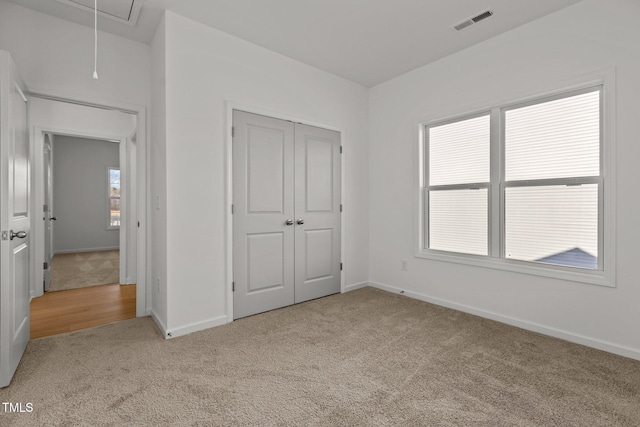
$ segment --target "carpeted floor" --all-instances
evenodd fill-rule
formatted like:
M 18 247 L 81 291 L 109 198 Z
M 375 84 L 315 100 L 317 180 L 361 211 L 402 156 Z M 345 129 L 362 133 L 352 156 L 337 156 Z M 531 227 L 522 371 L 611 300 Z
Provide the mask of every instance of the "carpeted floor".
M 371 288 L 367 288 L 245 318 L 224 326 L 165 341 L 149 317 L 31 341 L 11 386 L 0 391 L 0 402 L 33 403 L 33 413 L 0 414 L 2 425 L 171 425 L 228 426 L 233 425 L 396 426 L 640 426 L 640 362 L 533 333 L 499 323 Z
M 73 253 L 57 254 L 53 257 L 51 267 L 51 274 L 49 292 L 51 292 L 95 286 L 108 284 L 119 283 L 119 250 L 109 250 L 107 251 L 83 252 Z

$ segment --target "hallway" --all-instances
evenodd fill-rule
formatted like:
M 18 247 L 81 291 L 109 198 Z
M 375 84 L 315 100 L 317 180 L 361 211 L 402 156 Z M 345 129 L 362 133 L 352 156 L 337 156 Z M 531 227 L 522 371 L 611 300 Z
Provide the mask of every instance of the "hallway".
M 32 339 L 74 331 L 123 320 L 135 318 L 136 314 L 136 285 L 126 285 L 113 284 L 56 292 L 47 292 L 41 297 L 33 299 L 31 303 L 31 321 L 30 338 Z

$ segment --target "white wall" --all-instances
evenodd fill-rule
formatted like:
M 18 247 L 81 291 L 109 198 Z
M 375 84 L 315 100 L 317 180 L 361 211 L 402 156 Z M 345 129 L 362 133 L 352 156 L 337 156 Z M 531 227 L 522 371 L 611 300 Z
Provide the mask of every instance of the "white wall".
M 570 7 L 372 88 L 370 94 L 370 272 L 372 282 L 405 290 L 416 296 L 432 298 L 446 304 L 519 325 L 640 358 L 640 279 L 640 264 L 637 260 L 640 237 L 640 197 L 640 174 L 637 163 L 640 158 L 640 112 L 638 101 L 640 97 L 640 27 L 637 23 L 640 3 L 630 0 L 585 0 Z M 499 99 L 517 98 L 531 91 L 556 85 L 583 74 L 616 66 L 617 102 L 617 288 L 609 288 L 482 268 L 414 258 L 416 146 L 415 125 L 422 119 L 444 117 L 490 106 Z M 409 272 L 400 271 L 400 259 L 409 260 Z
M 166 171 L 167 199 L 160 204 L 167 209 L 167 272 L 168 330 L 177 333 L 226 322 L 227 287 L 225 283 L 225 213 L 229 208 L 225 203 L 225 135 L 226 130 L 225 100 L 260 108 L 343 129 L 345 172 L 344 179 L 345 222 L 347 249 L 343 256 L 347 285 L 368 280 L 368 259 L 366 250 L 368 243 L 367 131 L 368 89 L 305 65 L 167 11 L 166 18 Z
M 140 105 L 148 105 L 149 97 L 150 49 L 148 45 L 123 38 L 107 33 L 99 32 L 98 69 L 100 80 L 92 79 L 94 54 L 93 29 L 44 14 L 4 1 L 0 1 L 0 49 L 9 51 L 14 59 L 25 82 L 30 90 L 41 89 L 62 93 L 69 97 L 85 97 L 134 103 Z
M 151 103 L 152 107 L 150 120 L 151 134 L 150 156 L 151 160 L 150 170 L 151 202 L 151 234 L 153 238 L 153 244 L 151 248 L 151 276 L 148 280 L 152 282 L 151 303 L 152 314 L 162 329 L 166 331 L 167 319 L 167 288 L 166 283 L 167 261 L 166 186 L 166 67 L 165 44 L 165 22 L 163 18 L 156 32 L 151 45 L 152 54 L 151 93 Z
M 119 248 L 119 229 L 107 229 L 108 214 L 107 183 L 107 167 L 119 167 L 119 144 L 107 141 L 55 135 L 53 139 L 53 214 L 58 218 L 53 225 L 53 241 L 54 253 L 83 251 Z
M 135 115 L 112 110 L 90 107 L 71 103 L 33 97 L 29 101 L 30 122 L 32 126 L 42 128 L 55 130 L 61 133 L 66 130 L 92 135 L 100 135 L 105 137 L 128 138 L 137 127 L 137 120 Z

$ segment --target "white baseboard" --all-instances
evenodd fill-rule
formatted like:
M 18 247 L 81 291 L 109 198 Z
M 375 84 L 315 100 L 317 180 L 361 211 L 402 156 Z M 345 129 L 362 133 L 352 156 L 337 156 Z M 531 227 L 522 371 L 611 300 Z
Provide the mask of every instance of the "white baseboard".
M 365 282 L 361 282 L 348 285 L 345 286 L 345 292 L 347 292 L 362 288 L 369 286 L 369 282 L 367 281 L 363 281 Z
M 369 286 L 393 293 L 400 293 L 405 296 L 419 300 L 486 318 L 535 332 L 594 348 L 633 359 L 640 360 L 640 349 L 636 349 L 608 342 L 582 335 L 554 328 L 488 311 L 442 299 L 433 297 L 419 293 L 405 290 L 392 286 L 376 282 L 369 282 Z
M 178 328 L 174 328 L 166 331 L 165 336 L 166 339 L 174 338 L 185 335 L 202 330 L 214 327 L 223 325 L 228 323 L 228 317 L 225 315 L 210 319 L 200 322 L 189 324 Z
M 164 324 L 158 317 L 155 312 L 151 309 L 150 308 L 149 313 L 159 329 L 162 335 L 166 338 L 167 336 L 167 332 L 166 328 Z
M 121 248 L 118 246 L 114 247 L 110 247 L 90 248 L 70 249 L 68 250 L 58 250 L 54 251 L 52 257 L 58 254 L 76 253 L 87 252 L 109 251 L 110 250 L 118 250 Z

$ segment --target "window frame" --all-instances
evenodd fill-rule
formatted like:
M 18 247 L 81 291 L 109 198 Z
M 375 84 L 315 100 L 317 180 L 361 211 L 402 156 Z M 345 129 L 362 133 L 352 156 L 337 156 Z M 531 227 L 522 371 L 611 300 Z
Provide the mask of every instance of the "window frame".
M 417 121 L 418 154 L 417 159 L 417 231 L 415 257 L 515 272 L 610 287 L 615 287 L 615 173 L 614 72 L 610 70 L 596 78 L 571 84 L 559 85 L 554 89 L 534 91 L 531 95 L 510 101 L 500 100 L 492 103 L 493 107 L 476 109 L 466 114 L 451 115 L 443 119 Z M 474 255 L 437 250 L 428 248 L 428 211 L 429 190 L 434 188 L 428 186 L 428 128 L 481 116 L 490 113 L 490 182 L 488 186 L 488 245 L 488 255 Z M 591 92 L 600 90 L 600 177 L 579 177 L 505 182 L 505 112 L 510 110 Z M 593 270 L 505 258 L 505 195 L 507 187 L 574 184 L 598 184 L 598 270 Z
M 106 201 L 106 230 L 120 230 L 121 225 L 111 225 L 111 208 L 110 210 L 111 202 L 111 170 L 117 170 L 121 172 L 121 168 L 118 166 L 107 166 L 106 170 L 107 174 Z M 121 208 L 120 213 L 122 219 L 122 179 L 121 178 L 120 187 L 121 192 L 119 198 L 121 202 Z M 120 224 L 123 222 L 121 218 Z
M 443 191 L 466 190 L 487 189 L 487 216 L 488 220 L 487 229 L 488 234 L 487 239 L 487 254 L 490 255 L 491 247 L 491 243 L 490 239 L 491 233 L 491 225 L 492 209 L 491 202 L 492 198 L 491 173 L 491 168 L 488 182 L 476 183 L 428 185 L 430 168 L 427 156 L 429 144 L 428 128 L 441 126 L 482 117 L 489 116 L 491 128 L 491 115 L 490 111 L 481 111 L 476 113 L 446 120 L 431 123 L 423 126 L 423 139 L 424 153 L 422 181 L 424 183 L 423 188 L 424 212 L 429 212 L 429 193 L 432 191 Z M 428 218 L 427 216 L 423 230 L 423 237 L 424 247 L 428 248 L 430 236 L 429 235 Z M 462 253 L 452 252 L 469 256 L 486 257 L 486 255 L 480 255 L 468 253 Z M 449 251 L 433 249 L 428 250 L 440 253 L 453 253 Z M 492 145 L 490 146 L 490 160 L 491 156 Z

